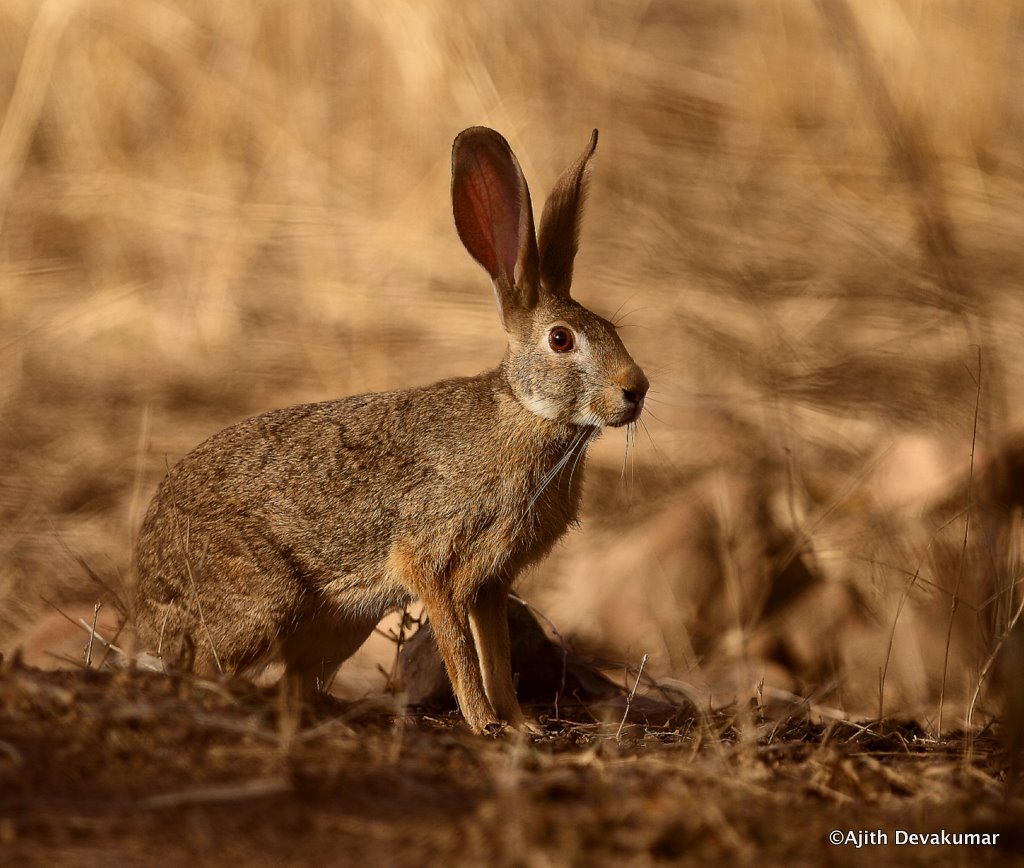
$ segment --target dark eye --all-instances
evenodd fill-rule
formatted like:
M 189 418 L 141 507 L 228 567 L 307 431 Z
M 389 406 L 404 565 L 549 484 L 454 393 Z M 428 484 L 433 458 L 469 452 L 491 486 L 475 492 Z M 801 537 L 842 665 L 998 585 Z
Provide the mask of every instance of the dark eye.
M 562 327 L 555 327 L 549 333 L 549 345 L 554 352 L 563 353 L 571 351 L 574 347 L 574 338 L 573 334 L 568 328 Z

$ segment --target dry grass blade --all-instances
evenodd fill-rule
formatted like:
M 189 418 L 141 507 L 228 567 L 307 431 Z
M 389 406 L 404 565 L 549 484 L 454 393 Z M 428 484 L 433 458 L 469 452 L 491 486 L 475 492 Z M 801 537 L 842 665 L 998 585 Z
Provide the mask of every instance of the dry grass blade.
M 637 675 L 632 688 L 626 698 L 624 711 L 615 736 L 616 741 L 620 740 L 623 728 L 627 719 L 637 690 L 642 677 L 644 668 L 649 658 L 649 654 L 644 654 L 638 669 Z
M 0 236 L 3 232 L 12 191 L 25 164 L 31 142 L 39 123 L 54 67 L 59 56 L 61 39 L 79 4 L 76 0 L 46 0 L 39 8 L 30 32 L 17 79 L 0 126 Z
M 967 548 L 970 535 L 973 504 L 973 493 L 978 427 L 978 419 L 981 397 L 981 347 L 978 348 L 977 388 L 974 412 L 968 477 L 967 481 L 964 528 L 954 588 L 952 595 L 943 656 L 942 676 L 940 684 L 937 728 L 937 733 L 943 733 L 942 725 L 945 693 L 946 689 L 950 649 L 955 616 L 960 604 L 960 597 L 967 557 Z
M 1022 599 L 1016 610 L 1012 615 L 1003 634 L 999 636 L 990 653 L 981 666 L 973 692 L 970 697 L 966 718 L 968 728 L 974 727 L 974 715 L 979 697 L 991 670 L 1019 622 L 1024 611 L 1024 597 Z M 1011 689 L 1015 689 L 1016 685 L 1011 685 Z
M 291 783 L 285 776 L 274 776 L 269 778 L 255 779 L 237 784 L 202 787 L 175 792 L 152 795 L 140 800 L 136 803 L 139 808 L 150 810 L 161 810 L 193 805 L 221 803 L 232 803 L 255 799 L 260 799 L 285 795 L 293 790 Z

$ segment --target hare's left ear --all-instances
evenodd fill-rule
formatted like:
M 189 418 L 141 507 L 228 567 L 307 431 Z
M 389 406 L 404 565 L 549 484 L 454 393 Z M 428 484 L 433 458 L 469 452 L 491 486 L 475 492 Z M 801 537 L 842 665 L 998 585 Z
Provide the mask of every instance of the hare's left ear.
M 598 132 L 595 128 L 588 145 L 578 159 L 563 172 L 546 202 L 540 224 L 538 239 L 541 284 L 544 290 L 558 296 L 568 297 L 571 285 L 574 260 L 578 249 L 579 233 L 583 205 L 594 152 L 598 141 Z

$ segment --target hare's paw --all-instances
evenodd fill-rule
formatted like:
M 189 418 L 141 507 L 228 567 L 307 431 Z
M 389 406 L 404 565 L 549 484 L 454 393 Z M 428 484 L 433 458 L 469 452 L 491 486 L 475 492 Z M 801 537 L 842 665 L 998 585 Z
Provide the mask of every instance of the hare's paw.
M 477 703 L 460 702 L 461 709 L 466 723 L 474 733 L 480 734 L 491 733 L 502 728 L 502 724 L 488 702 L 484 700 Z
M 525 735 L 535 737 L 544 735 L 544 729 L 537 721 L 523 717 L 517 724 L 512 725 L 515 730 Z
M 517 700 L 513 706 L 499 711 L 499 715 L 502 719 L 504 724 L 511 730 L 525 734 L 535 736 L 543 734 L 543 729 L 537 722 L 526 717 L 523 713 Z
M 484 735 L 496 736 L 513 732 L 529 736 L 540 736 L 544 734 L 544 730 L 537 721 L 525 717 L 517 706 L 514 714 L 499 715 L 503 718 L 499 721 L 492 718 L 476 731 Z
M 535 737 L 543 735 L 544 731 L 538 724 L 532 721 L 524 720 L 516 724 L 493 722 L 486 724 L 478 733 L 495 738 L 514 733 L 531 737 Z

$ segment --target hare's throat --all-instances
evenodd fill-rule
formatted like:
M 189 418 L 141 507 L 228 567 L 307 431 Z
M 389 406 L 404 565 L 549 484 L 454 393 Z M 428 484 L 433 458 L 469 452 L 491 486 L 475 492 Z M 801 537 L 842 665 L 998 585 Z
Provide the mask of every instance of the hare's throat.
M 559 421 L 559 406 L 557 402 L 551 399 L 539 396 L 531 395 L 518 395 L 517 393 L 516 397 L 523 406 L 534 414 L 550 421 Z
M 515 425 L 532 431 L 546 441 L 571 440 L 584 431 L 588 431 L 594 438 L 600 434 L 601 422 L 593 414 L 587 413 L 580 418 L 566 418 L 564 404 L 554 398 L 537 395 L 517 387 L 505 368 L 502 366 L 483 375 L 492 379 L 492 387 L 500 397 L 499 402 L 516 420 Z
M 531 413 L 550 422 L 556 423 L 559 427 L 574 431 L 585 429 L 592 431 L 595 437 L 603 425 L 592 412 L 579 413 L 567 419 L 562 415 L 561 406 L 556 400 L 532 395 L 528 396 L 515 395 L 521 405 Z
M 591 430 L 596 434 L 600 430 L 601 424 L 592 413 L 580 414 L 567 419 L 564 415 L 564 405 L 555 399 L 527 394 L 520 394 L 513 390 L 513 395 L 518 404 L 534 416 L 554 424 L 560 431 L 576 433 L 583 429 Z

